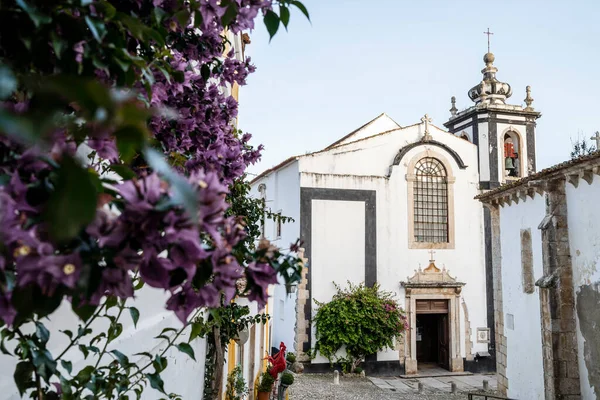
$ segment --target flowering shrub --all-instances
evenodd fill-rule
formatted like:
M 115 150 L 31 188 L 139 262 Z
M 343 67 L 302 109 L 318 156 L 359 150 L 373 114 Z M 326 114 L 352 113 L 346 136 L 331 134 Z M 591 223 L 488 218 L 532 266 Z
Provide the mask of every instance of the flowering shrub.
M 363 285 L 354 285 L 348 281 L 348 289 L 343 289 L 336 285 L 337 292 L 329 303 L 316 302 L 318 306 L 317 313 L 313 320 L 316 328 L 316 343 L 313 350 L 314 354 L 319 353 L 327 358 L 332 362 L 340 362 L 351 373 L 369 355 L 375 354 L 387 347 L 394 348 L 394 342 L 396 338 L 404 333 L 408 326 L 405 312 L 397 303 L 389 292 L 381 291 L 377 284 L 372 287 L 367 287 Z M 337 357 L 336 352 L 345 346 L 346 357 Z
M 288 26 L 292 4 L 308 16 L 303 4 L 295 0 L 8 0 L 0 4 L 0 325 L 2 329 L 2 351 L 9 353 L 3 342 L 17 340 L 19 344 L 13 354 L 20 362 L 14 377 L 22 393 L 34 388 L 36 397 L 117 397 L 134 388 L 141 393 L 143 380 L 162 391 L 160 375 L 166 364 L 161 354 L 140 369 L 120 353 L 110 353 L 106 346 L 122 332 L 121 313 L 128 308 L 135 323 L 140 313 L 125 303 L 143 284 L 169 292 L 166 305 L 185 325 L 165 341 L 192 356 L 189 345 L 175 341 L 200 307 L 219 307 L 240 294 L 235 283 L 245 277 L 244 295 L 264 304 L 267 286 L 276 282 L 278 272 L 289 282 L 299 278 L 300 266 L 296 259 L 264 247 L 254 249 L 248 226 L 261 204 L 249 203 L 255 210 L 247 214 L 231 211 L 241 197 L 228 195 L 230 188 L 239 185 L 246 167 L 258 160 L 261 148 L 249 145 L 250 136 L 234 129 L 238 103 L 225 90 L 233 85 L 243 85 L 254 68 L 249 59 L 237 60 L 225 33 L 254 28 L 254 20 L 261 14 L 272 37 L 280 25 Z M 82 321 L 82 331 L 71 335 L 69 347 L 81 346 L 98 357 L 94 368 L 74 372 L 45 349 L 49 334 L 41 320 L 54 312 L 65 299 Z M 88 332 L 91 321 L 104 317 L 110 320 L 110 330 L 102 336 Z M 114 370 L 104 369 L 103 358 L 108 353 L 115 359 Z M 34 334 L 20 328 L 35 325 Z M 89 335 L 93 338 L 86 344 L 79 343 Z

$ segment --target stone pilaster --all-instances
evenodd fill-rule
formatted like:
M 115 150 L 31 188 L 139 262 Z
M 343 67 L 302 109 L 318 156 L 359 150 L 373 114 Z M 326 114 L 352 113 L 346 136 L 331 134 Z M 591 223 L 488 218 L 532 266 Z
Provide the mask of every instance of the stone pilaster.
M 309 357 L 306 353 L 306 348 L 309 344 L 310 324 L 308 320 L 307 307 L 310 307 L 309 301 L 308 274 L 308 267 L 303 267 L 301 274 L 301 280 L 297 287 L 296 310 L 295 343 L 295 349 L 298 361 L 303 362 L 309 361 Z M 304 250 L 299 251 L 299 257 L 303 259 L 304 263 L 306 266 L 306 260 L 303 258 L 304 254 Z
M 544 377 L 546 393 L 546 399 L 581 399 L 581 394 L 578 367 L 577 339 L 575 313 L 575 304 L 572 267 L 570 254 L 566 196 L 564 179 L 557 179 L 550 182 L 547 187 L 547 217 L 544 225 L 540 226 L 542 233 L 544 276 L 549 278 L 548 283 L 540 288 L 541 303 Z
M 509 383 L 506 375 L 507 355 L 507 339 L 504 333 L 504 318 L 502 288 L 501 261 L 501 246 L 500 217 L 499 206 L 495 205 L 485 205 L 490 209 L 491 222 L 492 244 L 491 242 L 492 254 L 493 284 L 494 320 L 494 326 L 497 376 L 498 390 L 502 395 L 506 395 Z

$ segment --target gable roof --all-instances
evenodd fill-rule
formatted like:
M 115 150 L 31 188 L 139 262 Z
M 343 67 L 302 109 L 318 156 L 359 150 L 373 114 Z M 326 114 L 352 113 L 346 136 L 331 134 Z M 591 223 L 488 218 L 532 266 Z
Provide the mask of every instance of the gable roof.
M 283 168 L 302 157 L 322 153 L 335 148 L 370 139 L 374 137 L 380 136 L 404 129 L 416 126 L 421 124 L 421 122 L 408 126 L 402 127 L 385 113 L 381 113 L 381 114 L 355 130 L 344 136 L 328 146 L 320 150 L 315 151 L 300 155 L 291 156 L 280 163 L 264 171 L 253 178 L 250 182 L 251 185 L 264 177 L 282 168 Z M 385 129 L 382 131 L 371 133 L 373 134 L 362 135 L 368 128 L 377 123 L 379 122 L 391 129 Z M 430 125 L 445 133 L 446 131 L 432 124 Z M 357 139 L 348 141 L 355 135 Z
M 341 138 L 336 141 L 322 150 L 326 150 L 334 147 L 340 144 L 353 136 L 356 136 L 360 132 L 364 130 L 378 121 L 386 120 L 390 122 L 396 126 L 394 127 L 389 127 L 386 131 L 394 129 L 401 128 L 402 127 L 385 113 L 381 113 L 381 114 L 365 124 Z M 372 136 L 371 134 L 367 136 Z

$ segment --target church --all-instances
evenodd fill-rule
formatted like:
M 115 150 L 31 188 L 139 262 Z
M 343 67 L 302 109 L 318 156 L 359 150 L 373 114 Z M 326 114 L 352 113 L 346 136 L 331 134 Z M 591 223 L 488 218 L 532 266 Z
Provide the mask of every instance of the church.
M 315 332 L 311 322 L 316 310 L 315 300 L 327 303 L 335 292 L 334 283 L 344 286 L 347 281 L 369 285 L 378 283 L 382 289 L 393 293 L 407 312 L 409 328 L 392 349 L 387 349 L 368 358 L 364 364 L 367 374 L 405 375 L 418 374 L 432 368 L 441 368 L 454 372 L 490 372 L 496 369 L 497 346 L 495 333 L 491 221 L 490 211 L 475 196 L 536 172 L 535 141 L 536 120 L 542 115 L 533 108 L 530 87 L 523 91 L 524 105 L 510 104 L 511 86 L 497 79 L 494 54 L 488 52 L 483 59 L 485 65 L 478 83 L 467 92 L 473 105 L 461 111 L 456 108 L 456 99 L 452 98 L 449 118 L 440 128 L 427 114 L 413 125 L 400 125 L 384 113 L 320 151 L 292 157 L 257 176 L 252 182 L 252 194 L 264 199 L 269 210 L 294 218 L 294 222 L 286 224 L 269 222 L 262 228 L 265 237 L 284 249 L 299 237 L 302 241 L 308 263 L 301 283 L 290 296 L 283 287 L 275 287 L 273 295 L 271 345 L 284 341 L 290 349 L 294 347 L 308 372 L 329 369 L 328 360 L 319 355 L 309 360 L 305 353 L 314 346 Z

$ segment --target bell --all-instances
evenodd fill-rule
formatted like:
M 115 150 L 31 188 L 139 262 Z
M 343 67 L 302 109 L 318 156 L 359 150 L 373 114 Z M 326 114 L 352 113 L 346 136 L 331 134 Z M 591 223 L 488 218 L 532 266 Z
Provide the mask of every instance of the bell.
M 514 170 L 515 168 L 513 159 L 510 157 L 506 157 L 505 160 L 505 169 L 508 170 Z

